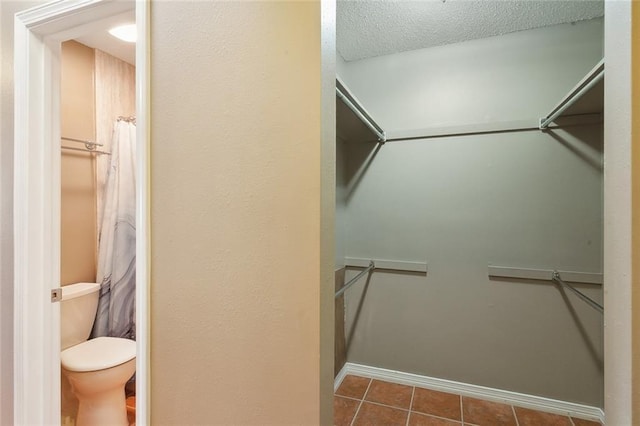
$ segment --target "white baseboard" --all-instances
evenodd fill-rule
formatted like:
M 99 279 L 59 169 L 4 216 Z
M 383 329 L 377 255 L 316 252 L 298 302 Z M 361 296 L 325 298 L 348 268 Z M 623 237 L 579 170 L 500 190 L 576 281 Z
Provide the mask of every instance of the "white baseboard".
M 514 406 L 538 410 L 551 413 L 560 414 L 587 420 L 598 421 L 604 424 L 604 413 L 602 409 L 595 407 L 537 396 L 486 387 L 425 376 L 347 362 L 335 378 L 334 391 L 338 388 L 345 376 L 349 374 L 397 383 L 467 396 L 481 399 L 509 404 Z

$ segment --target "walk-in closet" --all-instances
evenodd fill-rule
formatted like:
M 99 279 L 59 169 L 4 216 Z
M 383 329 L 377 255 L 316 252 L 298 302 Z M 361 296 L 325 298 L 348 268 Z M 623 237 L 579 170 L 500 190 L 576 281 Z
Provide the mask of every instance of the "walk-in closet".
M 336 390 L 347 375 L 354 375 L 505 403 L 596 422 L 601 421 L 604 397 L 603 338 L 603 108 L 605 63 L 603 52 L 603 2 L 539 1 L 482 2 L 440 1 L 426 2 L 337 2 L 336 152 Z

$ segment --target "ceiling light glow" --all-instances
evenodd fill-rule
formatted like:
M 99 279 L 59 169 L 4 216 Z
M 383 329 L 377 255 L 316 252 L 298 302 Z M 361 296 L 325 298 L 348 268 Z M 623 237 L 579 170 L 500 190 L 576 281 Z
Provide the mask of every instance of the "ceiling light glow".
M 129 25 L 124 25 L 112 28 L 109 31 L 110 34 L 115 37 L 126 42 L 135 43 L 137 38 L 137 29 L 135 24 L 127 24 Z

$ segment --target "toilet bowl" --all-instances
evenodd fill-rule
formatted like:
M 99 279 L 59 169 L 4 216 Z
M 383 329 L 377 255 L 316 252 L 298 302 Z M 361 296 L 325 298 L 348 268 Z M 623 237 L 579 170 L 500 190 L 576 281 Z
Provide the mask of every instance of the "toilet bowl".
M 95 317 L 99 285 L 92 283 L 80 283 L 62 287 L 61 321 L 62 343 L 61 361 L 63 375 L 70 384 L 72 391 L 79 403 L 76 426 L 128 426 L 124 386 L 135 372 L 136 342 L 128 339 L 109 337 L 103 337 L 87 340 Z

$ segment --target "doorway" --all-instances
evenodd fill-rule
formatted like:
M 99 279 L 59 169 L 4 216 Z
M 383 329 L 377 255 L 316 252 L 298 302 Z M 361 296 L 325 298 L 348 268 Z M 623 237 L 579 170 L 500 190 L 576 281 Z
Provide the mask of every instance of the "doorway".
M 54 302 L 60 282 L 61 159 L 60 148 L 61 130 L 60 122 L 61 64 L 61 43 L 89 34 L 96 24 L 117 15 L 135 10 L 138 39 L 136 47 L 136 111 L 137 115 L 136 184 L 136 321 L 138 328 L 136 339 L 136 387 L 137 401 L 136 424 L 147 424 L 148 378 L 148 275 L 147 258 L 148 236 L 148 89 L 148 35 L 148 6 L 146 2 L 63 1 L 49 3 L 17 14 L 15 24 L 15 69 L 24 71 L 15 75 L 15 151 L 14 212 L 15 248 L 14 389 L 14 424 L 60 424 L 60 304 Z

